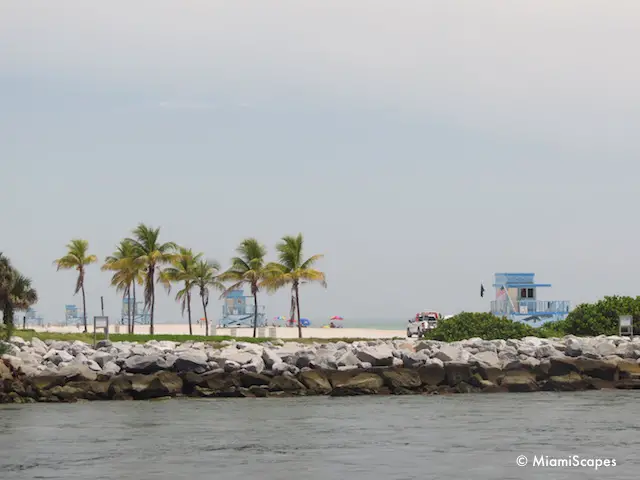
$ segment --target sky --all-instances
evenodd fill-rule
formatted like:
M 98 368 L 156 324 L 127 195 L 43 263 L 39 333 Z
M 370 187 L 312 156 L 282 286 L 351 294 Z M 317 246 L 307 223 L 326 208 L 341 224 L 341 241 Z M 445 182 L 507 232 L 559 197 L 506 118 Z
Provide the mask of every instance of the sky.
M 35 308 L 49 323 L 63 320 L 65 303 L 82 303 L 74 294 L 75 272 L 57 272 L 52 264 L 72 238 L 85 238 L 101 262 L 140 221 L 161 228 L 161 240 L 176 241 L 227 265 L 241 239 L 255 236 L 272 251 L 282 235 L 304 233 L 306 255 L 325 254 L 317 267 L 327 273 L 328 288 L 308 284 L 301 292 L 301 314 L 320 324 L 333 314 L 357 322 L 366 319 L 405 319 L 426 308 L 448 313 L 488 310 L 494 272 L 535 272 L 537 281 L 554 284 L 540 299 L 590 303 L 606 295 L 638 294 L 638 216 L 640 168 L 640 66 L 637 61 L 639 1 L 544 0 L 530 1 L 333 0 L 299 1 L 136 0 L 100 2 L 19 0 L 0 3 L 0 248 L 34 283 L 41 298 Z M 86 275 L 88 315 L 99 315 L 101 295 L 110 318 L 120 318 L 120 297 L 109 285 L 109 275 L 92 265 Z M 182 322 L 180 310 L 172 295 L 157 291 L 157 322 Z M 289 314 L 288 292 L 260 296 L 269 317 Z M 221 302 L 213 298 L 209 318 L 220 318 Z M 480 283 L 490 290 L 480 299 Z

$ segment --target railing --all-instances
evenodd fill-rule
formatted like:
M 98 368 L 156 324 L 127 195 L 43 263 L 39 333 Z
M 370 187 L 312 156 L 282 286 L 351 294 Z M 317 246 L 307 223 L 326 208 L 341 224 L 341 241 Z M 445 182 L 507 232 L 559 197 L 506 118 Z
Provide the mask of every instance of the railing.
M 228 308 L 225 304 L 223 307 L 223 315 L 225 316 L 234 315 L 239 316 L 250 315 L 254 315 L 255 311 L 255 306 L 247 304 L 242 306 L 242 308 Z M 265 305 L 258 305 L 258 314 L 260 315 L 265 313 Z
M 567 313 L 570 311 L 570 301 L 552 301 L 526 300 L 514 301 L 513 304 L 507 300 L 503 301 L 491 301 L 491 312 L 495 315 L 509 315 L 513 314 L 520 315 L 550 314 Z

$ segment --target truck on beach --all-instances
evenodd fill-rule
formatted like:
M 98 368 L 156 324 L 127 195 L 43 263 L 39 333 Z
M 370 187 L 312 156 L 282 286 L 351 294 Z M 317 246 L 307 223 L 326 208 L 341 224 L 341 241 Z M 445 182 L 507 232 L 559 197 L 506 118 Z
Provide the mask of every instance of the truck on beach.
M 436 329 L 439 320 L 443 318 L 439 312 L 428 310 L 416 313 L 415 318 L 409 319 L 407 329 L 407 337 L 411 338 L 415 335 L 419 338 L 423 337 L 426 331 Z

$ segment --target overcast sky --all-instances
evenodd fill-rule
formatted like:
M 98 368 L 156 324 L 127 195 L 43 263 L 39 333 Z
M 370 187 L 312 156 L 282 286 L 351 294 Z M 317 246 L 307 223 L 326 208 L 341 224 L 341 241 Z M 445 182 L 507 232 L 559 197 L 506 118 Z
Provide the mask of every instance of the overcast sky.
M 420 0 L 227 1 L 112 0 L 108 2 L 7 0 L 0 4 L 0 247 L 35 284 L 41 299 L 36 308 L 50 323 L 63 319 L 65 303 L 82 303 L 73 293 L 75 273 L 56 273 L 52 263 L 72 237 L 85 238 L 102 261 L 139 221 L 162 227 L 162 238 L 188 246 L 226 264 L 243 237 L 256 236 L 271 249 L 282 234 L 305 234 L 307 254 L 325 253 L 318 267 L 327 273 L 329 287 L 305 286 L 301 296 L 302 314 L 319 323 L 335 313 L 350 319 L 385 318 L 403 320 L 428 307 L 452 314 L 461 310 L 488 310 L 489 297 L 479 298 L 480 282 L 490 287 L 494 271 L 530 271 L 554 287 L 539 298 L 591 302 L 607 294 L 638 294 L 640 73 L 636 50 L 640 44 L 640 2 L 635 0 L 441 1 Z M 87 271 L 88 314 L 99 314 L 99 295 L 104 295 L 107 315 L 119 317 L 119 296 L 108 287 L 109 277 L 96 266 Z M 158 292 L 157 321 L 180 322 L 180 308 L 162 291 Z M 269 317 L 288 314 L 287 292 L 263 298 Z M 219 319 L 220 301 L 211 303 L 211 318 Z

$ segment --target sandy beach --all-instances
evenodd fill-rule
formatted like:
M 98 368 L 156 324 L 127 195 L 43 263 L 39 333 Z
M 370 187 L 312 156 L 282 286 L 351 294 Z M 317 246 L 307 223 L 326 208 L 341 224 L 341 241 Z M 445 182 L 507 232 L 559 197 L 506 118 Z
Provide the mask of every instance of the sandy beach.
M 389 330 L 358 328 L 310 328 L 303 328 L 303 337 L 320 339 L 349 338 L 386 339 L 396 337 L 406 337 L 406 330 Z M 267 327 L 258 329 L 258 337 L 267 337 L 289 339 L 298 337 L 298 329 L 289 327 Z M 155 334 L 184 335 L 189 334 L 188 324 L 155 324 Z M 251 337 L 254 329 L 247 327 L 234 329 L 228 328 L 220 328 L 210 329 L 210 335 L 217 335 L 241 337 Z M 76 326 L 55 326 L 43 327 L 33 326 L 34 330 L 43 332 L 80 333 L 83 329 Z M 110 333 L 126 333 L 126 325 L 110 325 Z M 193 324 L 193 335 L 205 335 L 205 328 L 201 325 Z M 149 334 L 149 325 L 136 325 L 136 334 Z M 92 332 L 93 327 L 90 323 L 88 331 Z

